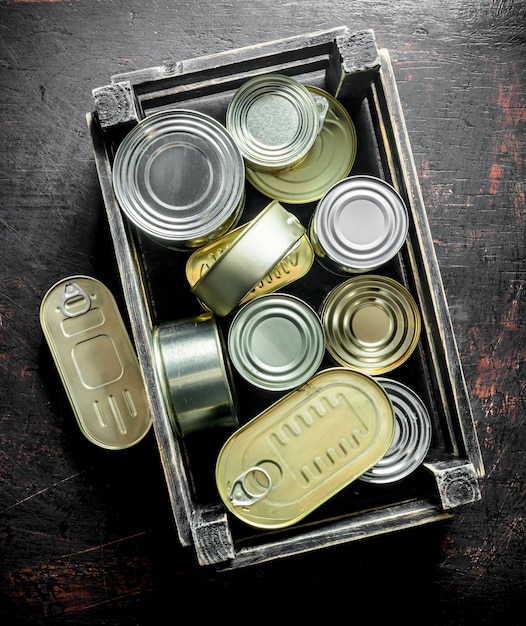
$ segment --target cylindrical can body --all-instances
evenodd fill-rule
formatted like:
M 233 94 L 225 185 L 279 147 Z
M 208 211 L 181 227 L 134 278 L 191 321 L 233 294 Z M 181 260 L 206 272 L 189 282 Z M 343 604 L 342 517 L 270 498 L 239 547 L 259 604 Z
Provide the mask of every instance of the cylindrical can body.
M 241 153 L 224 126 L 210 116 L 196 111 L 177 109 L 154 114 L 144 119 L 128 133 L 118 148 L 113 167 L 113 185 L 120 207 L 133 224 L 157 242 L 170 248 L 185 250 L 203 245 L 221 236 L 237 223 L 245 202 L 245 168 Z
M 420 314 L 415 301 L 405 287 L 393 279 L 383 276 L 367 274 L 348 279 L 331 290 L 324 300 L 320 309 L 320 316 L 325 331 L 327 351 L 336 363 L 373 375 L 379 375 L 394 369 L 406 361 L 416 348 L 420 336 L 421 322 Z
M 156 365 L 173 428 L 182 436 L 212 427 L 236 428 L 238 426 L 237 403 L 231 379 L 231 372 L 222 335 L 214 317 L 207 313 L 197 317 L 164 323 L 154 328 L 153 339 Z
M 269 74 L 248 80 L 235 93 L 227 109 L 226 118 L 226 126 L 244 157 L 246 164 L 255 170 L 270 171 L 277 171 L 293 167 L 305 157 L 315 141 L 319 131 L 319 112 L 314 98 L 305 86 L 293 79 L 281 74 Z
M 309 225 L 309 235 L 315 251 L 322 264 L 328 269 L 340 274 L 361 273 L 375 270 L 394 258 L 405 242 L 408 230 L 408 216 L 406 207 L 400 195 L 386 182 L 375 177 L 360 175 L 346 178 L 332 186 L 322 198 L 315 209 Z
M 393 379 L 378 377 L 377 380 L 387 392 L 393 405 L 395 414 L 395 431 L 392 443 L 383 457 L 360 477 L 361 481 L 378 484 L 387 484 L 401 480 L 412 474 L 423 462 L 431 444 L 432 428 L 430 416 L 422 399 L 411 389 L 399 381 Z

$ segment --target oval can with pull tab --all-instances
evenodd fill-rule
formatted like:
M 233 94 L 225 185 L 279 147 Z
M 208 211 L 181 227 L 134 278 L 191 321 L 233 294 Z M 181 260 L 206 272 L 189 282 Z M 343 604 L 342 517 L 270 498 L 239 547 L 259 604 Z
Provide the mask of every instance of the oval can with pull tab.
M 388 450 L 393 438 L 395 422 L 393 405 L 384 388 L 373 377 L 345 368 L 332 368 L 320 372 L 250 421 L 230 436 L 219 453 L 216 465 L 216 482 L 219 493 L 227 509 L 235 516 L 249 525 L 266 529 L 284 528 L 298 522 L 377 463 Z
M 113 296 L 106 286 L 94 279 L 86 276 L 72 276 L 56 283 L 43 298 L 40 309 L 40 320 L 43 331 L 81 431 L 89 441 L 103 448 L 112 450 L 128 448 L 144 438 L 151 426 L 151 415 L 145 389 L 136 354 Z

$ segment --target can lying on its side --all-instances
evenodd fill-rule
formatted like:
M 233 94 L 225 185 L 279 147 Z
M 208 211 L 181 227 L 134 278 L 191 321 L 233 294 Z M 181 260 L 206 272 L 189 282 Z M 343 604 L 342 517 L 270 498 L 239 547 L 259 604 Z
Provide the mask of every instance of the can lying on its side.
M 209 313 L 204 313 L 197 317 L 178 320 L 161 324 L 153 329 L 153 341 L 155 362 L 165 402 L 174 431 L 182 436 L 210 428 L 236 428 L 238 424 L 236 395 L 232 383 L 230 366 L 222 334 L 214 316 Z
M 232 434 L 221 449 L 216 464 L 216 482 L 219 493 L 227 509 L 240 520 L 252 526 L 268 529 L 282 528 L 298 522 L 378 462 L 388 450 L 393 438 L 395 421 L 392 403 L 383 387 L 373 378 L 359 372 L 344 368 L 334 368 L 320 372 Z

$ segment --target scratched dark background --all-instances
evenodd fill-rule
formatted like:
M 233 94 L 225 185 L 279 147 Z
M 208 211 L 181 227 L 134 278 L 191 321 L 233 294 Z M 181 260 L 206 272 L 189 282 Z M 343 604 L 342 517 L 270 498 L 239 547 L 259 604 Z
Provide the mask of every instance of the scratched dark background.
M 0 617 L 1 624 L 152 624 L 201 617 L 275 621 L 281 616 L 309 620 L 306 610 L 318 605 L 322 618 L 356 620 L 364 609 L 367 623 L 378 624 L 391 620 L 434 625 L 493 624 L 505 626 L 525 623 L 526 582 L 525 247 L 526 2 L 518 0 L 363 1 L 201 0 L 95 0 L 1 1 L 0 6 L 1 211 L 0 216 Z M 192 551 L 178 546 L 153 436 L 131 451 L 115 454 L 96 449 L 80 435 L 43 340 L 37 313 L 44 293 L 55 281 L 78 272 L 98 277 L 111 287 L 117 284 L 112 253 L 108 245 L 85 114 L 92 109 L 91 89 L 106 84 L 113 74 L 340 25 L 374 29 L 378 45 L 390 51 L 462 361 L 487 475 L 481 484 L 483 500 L 463 508 L 447 523 L 231 573 L 218 574 L 197 567 Z

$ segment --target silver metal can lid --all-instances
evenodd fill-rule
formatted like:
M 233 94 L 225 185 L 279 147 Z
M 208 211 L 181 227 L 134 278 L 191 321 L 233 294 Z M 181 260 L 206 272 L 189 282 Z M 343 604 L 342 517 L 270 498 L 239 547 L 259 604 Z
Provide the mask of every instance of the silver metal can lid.
M 193 248 L 203 245 L 225 233 L 238 221 L 245 200 L 245 168 L 242 156 L 226 128 L 212 117 L 196 111 L 177 109 L 154 114 L 139 122 L 126 136 L 117 150 L 113 167 L 113 187 L 120 206 L 131 222 L 151 237 L 170 247 L 181 249 Z
M 365 482 L 379 484 L 386 484 L 401 480 L 414 472 L 423 462 L 429 450 L 432 436 L 432 428 L 431 421 L 427 408 L 422 400 L 415 391 L 397 380 L 380 377 L 376 379 L 386 390 L 392 402 L 395 414 L 395 431 L 392 443 L 384 456 L 372 467 L 367 470 L 359 479 Z
M 315 311 L 305 302 L 297 297 L 285 294 L 269 294 L 258 297 L 246 304 L 238 311 L 231 324 L 228 337 L 228 348 L 232 364 L 242 377 L 256 386 L 269 390 L 288 390 L 302 384 L 314 374 L 320 365 L 324 355 L 325 347 L 323 328 Z
M 393 258 L 398 252 L 406 240 L 408 229 L 408 213 L 403 200 L 393 187 L 383 180 L 372 176 L 360 175 L 346 178 L 331 187 L 318 203 L 311 220 L 309 233 L 315 250 L 322 262 L 326 260 L 330 268 L 345 272 L 363 272 L 375 270 Z
M 381 375 L 398 367 L 408 359 L 416 348 L 420 336 L 421 326 L 421 316 L 414 299 L 405 287 L 393 279 L 379 275 L 367 274 L 351 278 L 338 285 L 328 293 L 320 308 L 320 315 L 325 332 L 327 351 L 337 363 L 373 375 Z
M 315 141 L 319 131 L 319 110 L 313 96 L 305 86 L 293 79 L 280 74 L 269 74 L 251 79 L 238 88 L 229 104 L 226 114 L 226 126 L 242 153 L 248 165 L 256 170 L 269 171 L 277 171 L 293 167 L 305 157 Z

